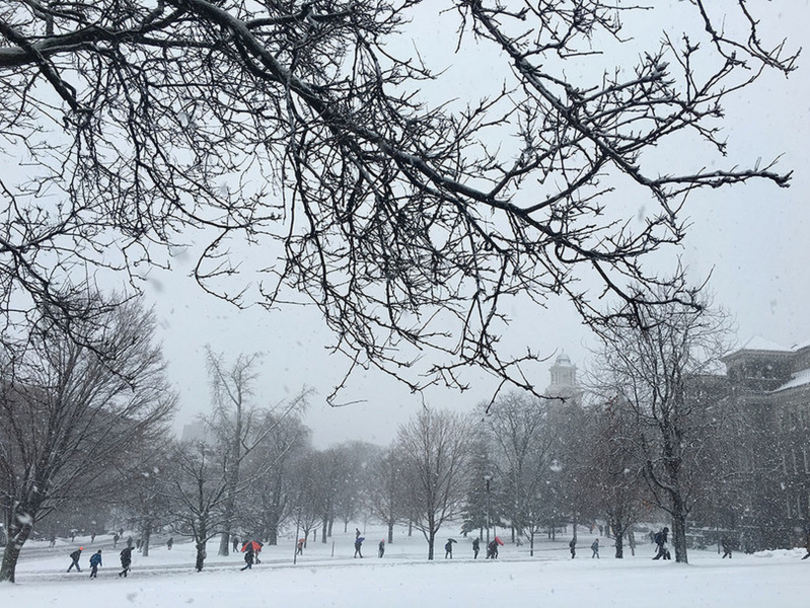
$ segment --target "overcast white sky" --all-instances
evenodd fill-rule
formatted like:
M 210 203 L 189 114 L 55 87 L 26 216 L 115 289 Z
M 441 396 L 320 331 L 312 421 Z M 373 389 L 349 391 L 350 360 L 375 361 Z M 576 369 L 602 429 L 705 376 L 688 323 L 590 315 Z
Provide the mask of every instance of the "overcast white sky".
M 757 335 L 785 346 L 810 342 L 810 316 L 807 312 L 810 299 L 810 241 L 807 234 L 810 227 L 810 163 L 808 157 L 810 134 L 810 63 L 802 56 L 799 69 L 788 79 L 774 74 L 762 82 L 757 92 L 729 107 L 727 136 L 734 158 L 749 164 L 784 154 L 779 167 L 795 171 L 791 189 L 780 189 L 770 184 L 755 184 L 740 188 L 701 193 L 690 201 L 688 214 L 694 224 L 681 255 L 697 278 L 712 272 L 711 288 L 718 302 L 737 318 L 739 343 Z M 265 352 L 256 404 L 269 406 L 288 398 L 307 386 L 317 390 L 305 422 L 313 429 L 316 447 L 354 438 L 387 445 L 394 437 L 397 427 L 421 407 L 421 399 L 377 372 L 354 376 L 343 401 L 365 400 L 358 404 L 331 409 L 324 399 L 346 370 L 346 361 L 324 350 L 330 340 L 315 310 L 287 309 L 270 314 L 259 310 L 239 311 L 203 295 L 186 276 L 189 269 L 179 260 L 172 276 L 152 273 L 149 294 L 154 299 L 161 326 L 161 335 L 173 378 L 181 395 L 180 425 L 210 407 L 203 349 L 207 343 L 232 359 L 239 353 Z M 533 349 L 550 356 L 564 349 L 579 367 L 585 366 L 590 337 L 565 302 L 552 302 L 549 310 L 516 310 L 517 323 L 508 340 L 524 339 Z M 774 23 L 766 32 L 778 31 L 790 37 L 790 45 L 810 47 L 806 26 L 810 21 L 810 2 L 802 0 L 772 4 L 767 18 Z M 493 383 L 471 377 L 472 389 L 463 394 L 438 389 L 424 395 L 429 405 L 467 408 L 489 397 Z M 461 58 L 448 56 L 436 60 L 437 66 L 451 66 L 453 77 L 474 87 L 477 78 Z M 422 23 L 427 40 L 444 36 L 434 19 Z M 540 387 L 547 386 L 549 362 L 537 367 Z M 419 47 L 425 58 L 431 61 L 430 48 Z

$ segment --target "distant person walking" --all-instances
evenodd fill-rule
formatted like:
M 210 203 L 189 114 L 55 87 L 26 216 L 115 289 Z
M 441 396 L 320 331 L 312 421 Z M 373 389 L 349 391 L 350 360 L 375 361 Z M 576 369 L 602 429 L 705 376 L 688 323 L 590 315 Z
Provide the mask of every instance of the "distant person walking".
M 245 565 L 241 570 L 243 571 L 247 569 L 252 569 L 252 564 L 253 566 L 255 556 L 253 546 L 251 542 L 246 548 L 244 557 Z
M 382 539 L 379 544 L 378 547 L 378 557 L 381 558 L 384 556 L 385 550 L 385 539 Z
M 233 551 L 233 552 L 237 552 L 238 550 L 239 542 L 239 538 L 235 536 L 234 535 L 232 543 Z
M 444 547 L 445 549 L 445 559 L 452 559 L 453 543 L 452 541 L 448 540 Z
M 173 543 L 173 539 L 171 536 L 167 541 L 167 549 L 170 550 L 172 549 Z
M 119 577 L 126 577 L 131 565 L 132 561 L 132 546 L 126 547 L 120 552 L 120 558 L 122 569 L 123 570 L 119 573 Z
M 806 553 L 802 558 L 802 560 L 810 558 L 810 529 L 809 529 L 806 535 L 806 539 L 805 543 Z
M 731 539 L 725 536 L 722 541 L 722 545 L 724 553 L 723 552 L 722 559 L 727 557 L 732 558 L 732 554 L 733 548 Z
M 297 544 L 296 551 L 296 555 L 302 555 L 303 551 L 304 543 L 304 539 L 298 539 Z
M 487 546 L 487 554 L 486 559 L 498 559 L 498 544 L 496 540 L 492 540 Z
M 114 548 L 117 548 L 117 544 L 119 540 L 120 536 L 116 533 L 113 537 L 114 544 Z
M 571 558 L 574 559 L 576 554 L 576 537 L 574 537 L 569 543 L 570 552 L 571 554 Z
M 476 537 L 473 541 L 472 543 L 472 547 L 474 554 L 474 560 L 475 558 L 476 560 L 480 550 L 480 538 Z
M 83 547 L 80 548 L 70 553 L 71 563 L 66 572 L 70 572 L 75 566 L 77 572 L 81 572 L 81 569 L 79 565 L 79 560 L 81 556 L 81 552 L 83 551 Z
M 356 528 L 356 539 L 360 537 L 361 535 L 361 530 L 360 532 L 359 528 Z
M 90 559 L 90 563 L 91 569 L 90 578 L 97 578 L 97 572 L 99 567 L 102 566 L 102 551 L 100 548 L 97 552 L 92 555 Z
M 358 557 L 363 558 L 362 551 L 361 552 L 363 539 L 365 538 L 357 536 L 356 539 L 354 546 L 355 548 L 354 558 Z
M 666 546 L 669 531 L 668 527 L 665 527 L 654 536 L 654 541 L 657 547 L 657 552 L 653 560 L 663 559 L 667 560 L 671 559 L 670 553 Z
M 599 559 L 599 538 L 595 539 L 591 546 L 592 550 L 592 559 L 595 558 Z

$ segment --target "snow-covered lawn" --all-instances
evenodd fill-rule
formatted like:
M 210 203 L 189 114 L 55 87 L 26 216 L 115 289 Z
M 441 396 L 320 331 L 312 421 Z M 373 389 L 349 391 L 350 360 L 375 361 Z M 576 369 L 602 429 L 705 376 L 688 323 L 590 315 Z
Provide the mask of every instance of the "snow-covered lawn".
M 706 607 L 807 608 L 810 604 L 810 559 L 802 561 L 804 550 L 771 552 L 752 555 L 735 554 L 732 560 L 722 559 L 716 551 L 691 551 L 689 565 L 652 561 L 653 545 L 645 544 L 622 560 L 613 559 L 609 539 L 602 539 L 601 559 L 591 559 L 591 535 L 580 536 L 577 558 L 571 561 L 566 538 L 541 541 L 534 557 L 529 556 L 527 546 L 517 547 L 507 542 L 496 561 L 484 560 L 484 549 L 477 560 L 472 559 L 471 539 L 458 538 L 452 561 L 444 559 L 444 536 L 440 537 L 433 563 L 426 560 L 426 545 L 420 534 L 409 538 L 400 530 L 382 559 L 377 558 L 377 544 L 385 535 L 380 528 L 367 528 L 362 559 L 354 559 L 354 534 L 339 534 L 327 544 L 311 542 L 293 565 L 294 538 L 287 538 L 278 547 L 265 547 L 260 556 L 262 563 L 242 573 L 242 555 L 216 557 L 217 542 L 209 542 L 207 566 L 201 574 L 193 571 L 194 551 L 190 544 L 176 542 L 171 552 L 163 545 L 152 548 L 149 558 L 133 551 L 133 566 L 128 578 L 119 578 L 119 551 L 106 536 L 90 544 L 89 538 L 47 549 L 47 543 L 30 543 L 23 550 L 15 584 L 0 585 L 0 608 L 80 607 L 225 608 L 229 606 L 303 608 L 383 608 L 570 607 L 585 608 L 609 606 L 663 608 Z M 89 556 L 100 547 L 105 559 L 97 580 L 89 579 Z M 81 544 L 84 548 L 81 573 L 65 573 L 70 561 L 68 553 Z

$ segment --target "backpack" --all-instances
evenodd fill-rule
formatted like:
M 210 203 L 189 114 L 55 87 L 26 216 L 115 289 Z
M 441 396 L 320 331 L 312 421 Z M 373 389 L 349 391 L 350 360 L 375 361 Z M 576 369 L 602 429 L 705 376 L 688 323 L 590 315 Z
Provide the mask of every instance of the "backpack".
M 663 544 L 663 537 L 661 532 L 657 533 L 654 538 L 655 544 L 659 545 Z
M 72 560 L 76 561 L 80 558 L 81 554 L 81 552 L 77 550 L 69 554 Z

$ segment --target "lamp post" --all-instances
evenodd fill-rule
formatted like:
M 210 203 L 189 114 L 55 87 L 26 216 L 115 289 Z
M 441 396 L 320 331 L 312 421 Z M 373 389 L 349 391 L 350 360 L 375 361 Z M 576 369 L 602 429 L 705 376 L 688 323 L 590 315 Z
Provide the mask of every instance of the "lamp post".
M 486 484 L 486 494 L 487 498 L 486 513 L 486 518 L 487 528 L 486 539 L 487 545 L 489 545 L 490 539 L 490 483 L 492 476 L 488 474 L 483 477 Z

